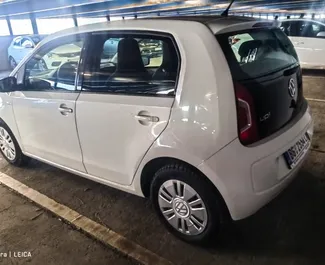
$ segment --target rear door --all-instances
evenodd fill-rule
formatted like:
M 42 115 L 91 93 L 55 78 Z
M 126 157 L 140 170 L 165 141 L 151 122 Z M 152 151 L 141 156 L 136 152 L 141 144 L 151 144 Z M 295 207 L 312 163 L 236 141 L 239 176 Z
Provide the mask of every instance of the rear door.
M 138 32 L 126 32 L 121 31 L 117 33 L 111 32 L 94 33 L 91 38 L 91 43 L 89 48 L 81 94 L 77 101 L 77 111 L 76 115 L 79 137 L 83 154 L 83 161 L 88 173 L 103 179 L 125 185 L 131 184 L 134 175 L 139 164 L 147 151 L 167 125 L 174 100 L 178 67 L 178 59 L 175 46 L 171 36 Z M 162 45 L 168 46 L 175 56 L 168 56 L 161 53 L 149 59 L 143 55 L 140 43 L 156 41 L 162 48 Z M 113 42 L 117 42 L 117 54 L 109 53 L 107 43 Z M 157 73 L 153 78 L 153 67 Z M 167 60 L 171 58 L 175 61 Z

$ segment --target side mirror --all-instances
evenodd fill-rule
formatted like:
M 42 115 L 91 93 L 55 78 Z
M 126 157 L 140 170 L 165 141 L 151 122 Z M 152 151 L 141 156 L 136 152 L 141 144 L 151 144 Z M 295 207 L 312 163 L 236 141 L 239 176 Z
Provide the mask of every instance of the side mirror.
M 17 79 L 15 77 L 11 76 L 5 78 L 1 80 L 0 81 L 0 92 L 10 92 L 14 91 L 17 87 Z
M 325 38 L 325 31 L 320 31 L 317 35 L 317 37 L 324 38 Z
M 144 56 L 142 56 L 142 60 L 145 67 L 146 66 L 150 65 L 150 57 Z

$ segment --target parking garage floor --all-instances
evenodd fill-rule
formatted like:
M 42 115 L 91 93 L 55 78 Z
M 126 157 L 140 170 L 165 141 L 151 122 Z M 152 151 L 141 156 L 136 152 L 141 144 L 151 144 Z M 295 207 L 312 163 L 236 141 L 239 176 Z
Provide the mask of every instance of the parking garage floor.
M 325 256 L 323 252 L 325 241 L 325 118 L 325 78 L 320 74 L 314 75 L 308 72 L 304 77 L 304 96 L 309 99 L 315 121 L 315 135 L 311 152 L 306 163 L 293 183 L 276 199 L 252 217 L 232 224 L 222 233 L 219 242 L 205 248 L 187 244 L 170 235 L 157 219 L 149 201 L 93 182 L 33 160 L 29 168 L 15 168 L 8 165 L 4 159 L 0 157 L 0 172 L 4 173 L 62 204 L 95 221 L 109 228 L 132 241 L 168 260 L 174 264 L 205 265 L 220 264 L 224 265 L 251 264 L 263 265 L 272 264 L 290 265 L 295 264 L 325 264 Z M 0 264 L 24 264 L 26 260 L 31 264 L 42 265 L 46 262 L 52 264 L 133 264 L 133 261 L 81 233 L 22 197 L 3 186 L 0 189 L 0 253 L 6 251 L 31 251 L 32 257 L 25 259 L 6 259 L 0 256 Z

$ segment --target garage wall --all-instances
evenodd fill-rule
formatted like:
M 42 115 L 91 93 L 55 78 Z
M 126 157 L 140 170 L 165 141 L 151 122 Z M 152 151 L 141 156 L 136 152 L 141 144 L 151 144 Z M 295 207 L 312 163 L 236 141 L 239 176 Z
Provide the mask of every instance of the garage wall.
M 7 50 L 13 38 L 12 36 L 0 36 L 0 71 L 7 70 L 9 70 L 8 57 Z

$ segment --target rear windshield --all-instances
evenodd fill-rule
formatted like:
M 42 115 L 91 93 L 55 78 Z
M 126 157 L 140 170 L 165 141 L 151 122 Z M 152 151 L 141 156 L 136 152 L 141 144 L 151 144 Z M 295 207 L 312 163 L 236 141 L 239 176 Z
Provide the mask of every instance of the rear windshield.
M 244 31 L 227 33 L 228 34 L 217 35 L 217 38 L 227 58 L 230 69 L 235 80 L 239 80 L 252 79 L 270 74 L 298 63 L 297 55 L 292 44 L 285 34 L 280 29 L 276 28 L 273 29 L 266 28 L 262 29 L 252 29 Z

